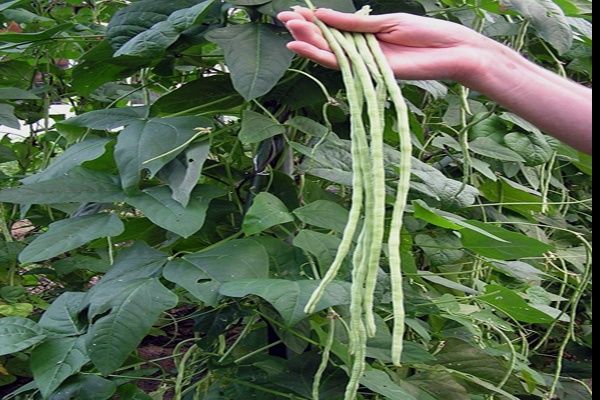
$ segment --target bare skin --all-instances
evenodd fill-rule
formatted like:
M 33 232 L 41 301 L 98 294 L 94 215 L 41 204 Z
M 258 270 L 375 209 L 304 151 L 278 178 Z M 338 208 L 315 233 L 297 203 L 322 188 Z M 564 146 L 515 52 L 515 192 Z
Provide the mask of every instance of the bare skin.
M 338 69 L 337 60 L 317 26 L 312 21 L 316 17 L 326 24 L 343 31 L 375 33 L 397 78 L 405 80 L 453 80 L 484 95 L 533 124 L 546 133 L 586 154 L 592 155 L 592 89 L 558 75 L 529 61 L 513 50 L 462 25 L 443 20 L 402 13 L 379 15 L 360 15 L 343 13 L 327 9 L 319 9 L 314 12 L 306 8 L 296 8 L 295 11 L 282 12 L 278 16 L 296 40 L 288 44 L 289 49 L 328 68 Z

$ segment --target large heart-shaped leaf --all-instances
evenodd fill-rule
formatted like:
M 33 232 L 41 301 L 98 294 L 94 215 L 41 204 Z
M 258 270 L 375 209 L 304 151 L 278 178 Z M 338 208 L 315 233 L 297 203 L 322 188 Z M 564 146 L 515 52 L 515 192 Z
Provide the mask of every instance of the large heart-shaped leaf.
M 233 84 L 237 91 L 247 100 L 252 100 L 269 92 L 284 74 L 291 64 L 294 54 L 285 47 L 290 38 L 286 29 L 269 24 L 259 23 L 247 23 L 239 25 L 233 25 L 213 30 L 206 34 L 207 39 L 218 44 L 223 50 L 226 63 L 230 71 Z

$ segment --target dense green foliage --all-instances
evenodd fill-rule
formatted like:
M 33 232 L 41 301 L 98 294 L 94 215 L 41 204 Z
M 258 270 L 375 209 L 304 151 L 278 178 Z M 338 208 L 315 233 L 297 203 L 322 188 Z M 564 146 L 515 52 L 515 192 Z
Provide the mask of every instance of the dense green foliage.
M 302 0 L 181 0 L 159 1 L 7 0 L 0 2 L 0 22 L 7 30 L 0 34 L 0 391 L 7 399 L 312 399 L 314 376 L 322 364 L 319 399 L 341 399 L 347 380 L 349 264 L 343 267 L 310 316 L 303 308 L 335 255 L 348 215 L 352 179 L 348 111 L 341 75 L 294 56 L 285 46 L 291 37 L 274 16 Z M 592 371 L 591 226 L 591 158 L 565 146 L 482 96 L 451 82 L 399 82 L 409 106 L 413 144 L 412 179 L 404 221 L 402 251 L 406 316 L 406 333 L 401 368 L 390 363 L 391 296 L 386 257 L 382 257 L 376 292 L 377 335 L 368 341 L 368 368 L 360 381 L 362 398 L 415 400 L 520 399 L 592 399 L 586 382 Z M 350 12 L 369 4 L 375 13 L 403 11 L 453 20 L 512 46 L 540 65 L 591 87 L 592 69 L 591 0 L 370 0 L 320 0 L 314 4 Z M 386 127 L 387 205 L 393 206 L 399 154 L 391 106 Z M 171 368 L 162 368 L 163 358 L 143 358 L 139 348 L 152 339 L 171 336 Z M 150 394 L 141 384 L 151 380 L 159 383 Z M 55 111 L 57 105 L 68 105 L 73 115 Z

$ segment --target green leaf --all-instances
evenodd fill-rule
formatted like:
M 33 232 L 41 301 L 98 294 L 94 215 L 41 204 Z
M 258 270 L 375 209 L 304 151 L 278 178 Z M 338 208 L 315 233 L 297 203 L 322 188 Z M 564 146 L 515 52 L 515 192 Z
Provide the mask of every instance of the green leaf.
M 234 88 L 228 75 L 212 75 L 191 81 L 157 99 L 152 106 L 152 110 L 164 114 L 170 114 L 188 111 L 197 113 L 204 112 L 219 111 L 225 109 L 235 109 L 243 104 L 244 100 Z
M 455 338 L 448 338 L 445 342 L 444 346 L 440 352 L 435 355 L 437 359 L 436 363 L 442 365 L 448 369 L 453 376 L 468 379 L 466 384 L 471 387 L 470 391 L 475 392 L 482 389 L 470 385 L 473 383 L 503 395 L 508 395 L 507 398 L 513 400 L 519 399 L 511 395 L 507 392 L 514 392 L 518 393 L 521 389 L 521 382 L 517 379 L 515 375 L 511 375 L 508 380 L 501 389 L 496 386 L 505 379 L 507 371 L 503 363 L 480 348 L 473 346 L 462 340 Z
M 30 364 L 34 379 L 42 395 L 46 398 L 59 387 L 64 380 L 80 371 L 81 367 L 87 363 L 89 359 L 86 353 L 83 337 L 73 337 L 71 338 L 62 338 L 50 339 L 35 347 L 31 353 Z
M 459 238 L 451 232 L 442 230 L 432 232 L 428 234 L 419 234 L 415 235 L 414 240 L 415 244 L 420 247 L 428 258 L 432 266 L 441 268 L 444 272 L 450 272 L 449 268 L 455 264 L 460 267 L 459 261 L 465 254 L 461 247 L 461 243 Z
M 171 190 L 167 187 L 152 187 L 144 190 L 139 195 L 127 198 L 126 202 L 138 209 L 153 222 L 158 225 L 185 238 L 189 237 L 202 228 L 210 202 L 215 198 L 222 196 L 227 193 L 224 190 L 212 185 L 200 185 L 195 188 L 191 194 L 190 199 L 186 207 L 184 207 L 177 201 L 173 199 Z
M 108 203 L 123 200 L 125 196 L 116 176 L 103 172 L 90 170 L 82 167 L 75 167 L 61 176 L 47 180 L 0 191 L 0 201 L 21 204 L 45 204 L 74 202 L 79 203 L 91 202 Z
M 216 0 L 206 0 L 192 7 L 178 10 L 169 15 L 165 21 L 160 21 L 146 30 L 141 32 L 119 47 L 115 54 L 116 57 L 123 55 L 137 56 L 151 58 L 160 56 L 174 43 L 178 40 L 182 32 L 203 19 L 204 15 L 210 11 Z
M 467 389 L 456 379 L 446 372 L 440 367 L 435 370 L 431 370 L 419 371 L 400 383 L 401 385 L 412 393 L 417 393 L 419 399 L 430 400 L 470 400 L 473 398 L 469 394 Z
M 3 43 L 33 43 L 39 41 L 52 40 L 56 36 L 63 32 L 72 28 L 76 24 L 70 23 L 65 23 L 53 27 L 41 32 L 33 33 L 2 33 L 1 39 Z
M 564 53 L 570 49 L 573 41 L 573 32 L 561 8 L 551 0 L 539 0 L 535 1 L 525 0 L 502 0 L 502 4 L 506 7 L 517 11 L 526 18 L 531 21 L 539 36 L 552 45 L 560 54 Z
M 5 316 L 11 316 L 28 317 L 34 310 L 33 304 L 29 303 L 12 302 L 9 304 L 0 304 L 0 315 Z
M 463 229 L 468 229 L 482 234 L 494 240 L 500 241 L 504 241 L 504 240 L 478 227 L 471 224 L 463 218 L 455 214 L 430 207 L 422 200 L 416 200 L 412 202 L 415 217 L 419 218 L 431 224 L 445 228 L 459 231 Z
M 291 281 L 278 279 L 247 279 L 231 281 L 222 285 L 219 291 L 222 295 L 233 297 L 243 297 L 251 294 L 261 297 L 271 304 L 280 314 L 288 327 L 293 326 L 308 316 L 303 310 L 319 282 L 314 280 Z M 321 299 L 315 307 L 315 312 L 337 305 L 350 304 L 350 282 L 334 281 L 327 286 Z
M 487 223 L 471 220 L 469 223 L 498 237 L 504 241 L 490 240 L 489 236 L 483 235 L 478 232 L 470 230 L 461 230 L 461 239 L 464 247 L 475 252 L 479 255 L 493 259 L 502 260 L 513 260 L 521 258 L 539 256 L 546 252 L 554 249 L 554 246 L 542 242 L 538 240 L 516 232 L 512 232 L 497 226 Z
M 24 90 L 28 90 L 31 86 L 30 81 L 31 76 L 35 73 L 35 67 L 26 61 L 16 60 L 5 60 L 0 63 L 0 86 L 17 86 Z
M 169 46 L 173 44 L 180 37 L 180 32 L 170 21 L 160 21 L 147 30 L 140 33 L 121 46 L 115 53 L 116 57 L 124 55 L 152 58 L 161 56 Z
M 268 253 L 270 261 L 270 276 L 275 277 L 284 277 L 290 280 L 304 279 L 301 267 L 307 263 L 306 257 L 304 253 L 301 249 L 275 237 L 261 235 L 263 236 L 254 236 L 250 239 L 262 245 Z
M 59 123 L 63 124 L 102 130 L 111 130 L 137 122 L 145 120 L 148 115 L 149 108 L 145 106 L 133 107 L 114 108 L 90 111 L 86 113 L 73 117 Z
M 239 134 L 239 140 L 243 143 L 257 143 L 277 135 L 285 134 L 286 130 L 285 126 L 281 124 L 276 120 L 262 114 L 249 110 L 243 110 L 241 128 Z
M 485 294 L 478 296 L 478 299 L 490 305 L 515 320 L 527 323 L 552 323 L 556 319 L 544 312 L 543 312 L 528 304 L 523 298 L 513 291 L 502 286 L 489 284 L 485 288 Z
M 205 35 L 207 39 L 218 44 L 223 50 L 226 63 L 230 71 L 233 84 L 237 91 L 248 101 L 268 93 L 285 73 L 291 64 L 294 54 L 285 47 L 290 37 L 286 29 L 269 24 L 261 23 L 247 23 L 239 25 L 234 25 L 212 30 Z
M 554 151 L 541 133 L 532 133 L 526 134 L 519 132 L 510 132 L 505 137 L 505 142 L 507 146 L 515 152 L 522 156 L 527 166 L 534 166 L 543 164 L 550 161 L 554 155 Z
M 504 262 L 494 262 L 493 265 L 496 268 L 503 271 L 512 276 L 528 281 L 535 281 L 539 282 L 543 280 L 543 278 L 548 276 L 548 274 L 523 261 L 508 261 Z
M 0 100 L 40 100 L 41 98 L 30 91 L 12 87 L 5 88 L 1 87 L 0 90 Z
M 306 7 L 304 0 L 273 0 L 258 8 L 261 12 L 271 16 L 275 16 L 282 11 L 289 11 L 295 6 L 301 6 Z M 356 11 L 356 8 L 351 0 L 313 0 L 313 4 L 318 8 L 330 8 L 339 11 L 351 13 Z
M 23 0 L 4 0 L 0 6 L 0 11 L 3 11 L 18 3 L 22 1 Z
M 172 0 L 165 2 L 159 2 L 152 0 L 143 0 L 131 4 L 115 12 L 111 19 L 106 31 L 106 36 L 113 48 L 118 49 L 139 34 L 149 29 L 154 25 L 162 21 L 166 21 L 171 14 L 177 10 L 186 9 L 199 3 L 194 0 Z
M 349 214 L 348 210 L 337 203 L 326 200 L 317 200 L 297 209 L 293 210 L 293 214 L 304 223 L 311 225 L 336 231 L 340 233 L 344 231 Z
M 471 123 L 478 121 L 469 130 L 469 139 L 474 140 L 481 137 L 485 137 L 491 139 L 497 143 L 502 143 L 504 136 L 507 132 L 507 127 L 505 121 L 495 114 L 487 115 L 490 113 L 478 113 L 471 118 Z
M 350 141 L 340 139 L 331 134 L 327 140 L 313 149 L 293 142 L 289 145 L 307 157 L 299 167 L 300 171 L 347 186 L 352 186 L 352 164 L 351 145 Z M 411 163 L 411 173 L 421 179 L 411 181 L 411 190 L 416 190 L 438 201 L 448 208 L 453 207 L 465 207 L 473 204 L 478 193 L 477 189 L 469 185 L 464 186 L 462 182 L 448 178 L 440 171 L 414 157 Z M 390 147 L 386 147 L 384 153 L 386 169 L 386 180 L 395 183 L 398 179 L 398 172 L 397 167 L 401 153 Z
M 82 302 L 86 293 L 74 292 L 64 292 L 51 303 L 49 307 L 42 315 L 39 321 L 39 326 L 52 333 L 63 335 L 78 335 L 84 333 L 85 327 L 84 323 L 78 319 L 79 314 Z
M 89 318 L 94 321 L 86 335 L 86 347 L 92 361 L 101 373 L 110 374 L 120 367 L 127 358 L 131 352 L 135 350 L 163 311 L 173 307 L 177 304 L 178 297 L 164 286 L 157 278 L 139 278 L 141 279 L 114 280 L 107 284 L 102 285 L 101 291 L 95 291 L 90 297 L 90 309 Z
M 526 161 L 520 154 L 509 148 L 487 137 L 479 137 L 469 143 L 469 149 L 476 154 L 505 161 L 518 162 Z
M 113 214 L 103 213 L 88 215 L 60 220 L 50 224 L 48 231 L 38 236 L 23 250 L 19 256 L 20 263 L 28 263 L 46 260 L 76 248 L 95 239 L 102 237 L 109 237 L 118 235 L 123 232 L 124 227 L 119 217 Z
M 60 388 L 60 390 L 54 393 L 45 400 L 60 400 L 75 399 L 98 400 L 106 400 L 112 398 L 115 392 L 116 392 L 117 384 L 112 381 L 93 374 L 80 374 L 68 379 Z
M 323 125 L 309 118 L 301 116 L 295 116 L 285 122 L 285 125 L 296 129 L 302 132 L 310 135 L 316 137 L 323 137 L 330 133 L 329 129 Z
M 172 198 L 184 207 L 188 205 L 192 192 L 197 185 L 200 178 L 203 166 L 209 155 L 211 142 L 207 141 L 193 143 L 189 146 L 180 157 L 176 158 L 159 171 L 158 176 L 163 181 L 168 184 L 172 192 Z
M 263 279 L 268 277 L 269 271 L 269 257 L 263 246 L 253 240 L 239 239 L 226 242 L 214 248 L 186 255 L 181 259 L 171 260 L 166 266 L 163 274 L 165 278 L 181 286 L 194 296 L 212 306 L 216 306 L 220 297 L 218 290 L 223 283 L 245 279 Z
M 100 281 L 96 283 L 88 293 L 95 295 L 103 290 L 104 285 L 112 285 L 113 281 L 121 282 L 122 281 L 155 277 L 159 276 L 162 269 L 168 258 L 168 254 L 154 249 L 143 242 L 138 241 L 129 247 L 119 252 L 110 270 L 104 275 Z M 92 306 L 91 312 L 96 313 Z
M 294 219 L 283 202 L 275 196 L 267 192 L 260 192 L 254 199 L 244 218 L 242 225 L 242 229 L 247 236 L 259 233 L 273 226 L 294 221 Z
M 318 369 L 322 359 L 322 356 L 318 350 L 314 349 L 290 357 L 286 360 L 280 373 L 274 374 L 270 377 L 271 381 L 286 389 L 286 393 L 294 392 L 300 395 L 304 399 L 314 398 L 312 395 L 313 383 L 315 374 Z M 346 372 L 336 366 L 330 365 L 323 371 L 321 384 L 319 387 L 319 399 L 339 399 L 343 397 L 344 392 L 348 379 Z
M 113 57 L 114 51 L 108 40 L 103 40 L 93 48 L 81 56 L 77 64 L 73 67 L 72 78 L 72 84 L 74 89 L 79 93 L 87 96 L 104 84 L 119 81 L 134 74 L 141 68 L 145 67 L 150 63 L 150 59 L 129 56 Z M 112 108 L 113 112 L 119 110 L 118 108 Z
M 383 395 L 386 399 L 393 400 L 415 400 L 418 399 L 409 392 L 394 382 L 387 373 L 381 370 L 373 369 L 366 369 L 360 379 L 361 384 L 377 393 Z
M 0 103 L 0 126 L 5 126 L 14 129 L 20 129 L 21 125 L 18 119 L 14 114 L 14 107 L 8 104 Z
M 517 184 L 502 177 L 496 181 L 487 181 L 480 185 L 478 189 L 490 202 L 502 203 L 504 208 L 510 209 L 529 217 L 534 213 L 542 212 L 543 206 L 543 201 L 540 194 L 527 187 Z M 552 204 L 549 208 L 552 209 Z
M 96 159 L 104 154 L 106 144 L 111 140 L 107 138 L 93 138 L 79 142 L 68 148 L 58 156 L 54 158 L 48 167 L 43 171 L 25 178 L 20 181 L 24 184 L 29 184 L 55 178 L 63 175 L 74 167 L 78 166 L 83 162 Z
M 12 316 L 0 318 L 0 356 L 17 352 L 28 348 L 44 340 L 47 336 L 44 330 L 32 320 L 22 317 Z
M 293 240 L 293 245 L 304 250 L 308 253 L 314 255 L 316 258 L 322 274 L 326 273 L 334 259 L 340 244 L 341 240 L 339 237 L 329 235 L 322 233 L 309 230 L 300 230 Z
M 479 292 L 471 288 L 462 284 L 455 282 L 442 276 L 435 274 L 433 274 L 427 271 L 419 271 L 419 277 L 437 284 L 451 289 L 456 290 L 469 294 L 477 294 Z
M 147 169 L 151 177 L 183 151 L 186 143 L 199 135 L 199 129 L 213 129 L 212 121 L 203 117 L 191 117 L 152 118 L 146 121 L 140 121 L 130 124 L 119 134 L 115 151 L 115 159 L 120 172 L 123 189 L 129 193 L 139 184 L 141 170 Z

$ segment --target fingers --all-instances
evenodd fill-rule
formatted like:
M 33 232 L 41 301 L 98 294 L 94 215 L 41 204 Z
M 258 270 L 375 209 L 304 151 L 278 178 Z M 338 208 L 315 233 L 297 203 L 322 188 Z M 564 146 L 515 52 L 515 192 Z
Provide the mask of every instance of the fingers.
M 328 68 L 335 69 L 339 68 L 336 56 L 332 52 L 328 50 L 321 49 L 311 45 L 305 42 L 299 41 L 296 41 L 288 43 L 287 47 L 292 51 L 300 55 Z
M 317 48 L 324 50 L 329 49 L 329 46 L 326 40 L 317 26 L 311 22 L 300 20 L 291 20 L 286 23 L 286 27 L 297 41 L 305 42 Z
M 385 32 L 387 26 L 393 26 L 393 14 L 379 15 L 362 15 L 340 12 L 331 9 L 321 8 L 314 11 L 314 16 L 326 24 L 337 29 L 344 31 L 356 32 L 375 33 Z

